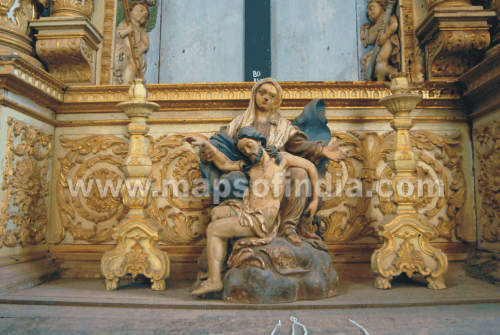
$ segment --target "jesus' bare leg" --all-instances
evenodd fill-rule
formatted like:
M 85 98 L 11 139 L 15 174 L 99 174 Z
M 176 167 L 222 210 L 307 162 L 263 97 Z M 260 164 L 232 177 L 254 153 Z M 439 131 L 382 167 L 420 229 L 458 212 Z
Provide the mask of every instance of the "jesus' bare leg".
M 255 235 L 250 228 L 241 226 L 237 216 L 234 217 L 228 217 L 220 219 L 209 224 L 206 231 L 207 237 L 208 265 L 208 279 L 197 288 L 191 292 L 191 295 L 197 296 L 216 291 L 222 290 L 223 286 L 221 275 L 222 262 L 226 259 L 228 244 L 228 239 L 234 237 L 247 237 Z M 229 206 L 220 206 L 224 208 Z

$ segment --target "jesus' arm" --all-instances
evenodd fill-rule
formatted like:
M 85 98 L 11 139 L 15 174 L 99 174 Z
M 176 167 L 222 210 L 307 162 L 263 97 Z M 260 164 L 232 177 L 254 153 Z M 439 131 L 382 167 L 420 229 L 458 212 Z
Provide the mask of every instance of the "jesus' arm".
M 238 171 L 242 171 L 242 161 L 233 161 L 229 160 L 226 156 L 207 140 L 194 137 L 190 136 L 186 136 L 183 141 L 187 142 L 194 146 L 202 146 L 204 150 L 205 148 L 213 154 L 213 162 L 221 171 L 225 172 Z

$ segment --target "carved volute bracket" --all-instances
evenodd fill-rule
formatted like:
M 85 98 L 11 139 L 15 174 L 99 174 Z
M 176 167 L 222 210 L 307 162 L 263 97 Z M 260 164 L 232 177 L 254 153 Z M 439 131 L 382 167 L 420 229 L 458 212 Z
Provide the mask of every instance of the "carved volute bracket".
M 102 39 L 102 35 L 98 32 L 88 19 L 82 16 L 61 16 L 45 18 L 31 22 L 31 26 L 38 30 L 36 46 L 36 50 L 39 56 L 46 64 L 49 69 L 50 74 L 63 82 L 70 84 L 95 84 L 96 58 L 98 47 Z
M 411 93 L 405 72 L 391 76 L 391 95 L 383 98 L 379 101 L 394 117 L 390 124 L 396 133 L 393 149 L 388 155 L 388 162 L 393 174 L 393 191 L 392 202 L 394 206 L 393 212 L 385 215 L 378 227 L 378 232 L 384 243 L 383 247 L 375 251 L 371 260 L 372 270 L 378 277 L 375 283 L 375 288 L 386 289 L 391 287 L 390 280 L 404 271 L 410 278 L 415 271 L 426 276 L 429 283 L 428 287 L 432 289 L 442 289 L 446 287 L 441 275 L 447 270 L 447 259 L 444 253 L 430 246 L 430 240 L 440 235 L 437 227 L 430 225 L 424 215 L 417 213 L 418 193 L 416 185 L 418 184 L 416 171 L 419 159 L 417 154 L 412 148 L 412 143 L 409 136 L 409 130 L 414 126 L 410 114 L 423 97 L 419 95 Z
M 30 31 L 29 21 L 37 18 L 42 6 L 48 8 L 48 1 L 24 0 L 0 0 L 0 55 L 18 55 L 20 56 L 39 68 L 43 69 L 42 63 L 33 57 L 34 55 L 33 42 L 30 36 L 31 30 Z
M 474 57 L 472 53 L 488 49 L 490 41 L 488 19 L 494 16 L 495 12 L 485 10 L 480 6 L 472 6 L 466 1 L 444 0 L 429 1 L 430 10 L 426 18 L 416 30 L 416 34 L 425 47 L 426 67 L 426 73 L 428 81 L 454 81 L 469 69 L 469 61 Z

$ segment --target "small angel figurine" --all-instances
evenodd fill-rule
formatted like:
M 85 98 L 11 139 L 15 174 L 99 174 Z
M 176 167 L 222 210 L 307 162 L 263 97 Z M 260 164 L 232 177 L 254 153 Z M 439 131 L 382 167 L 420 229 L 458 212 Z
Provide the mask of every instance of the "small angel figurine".
M 367 7 L 367 14 L 368 18 L 371 23 L 366 23 L 361 26 L 361 39 L 362 43 L 365 48 L 369 45 L 377 45 L 381 47 L 376 59 L 374 74 L 377 81 L 384 81 L 392 74 L 398 72 L 399 60 L 399 41 L 397 33 L 398 27 L 398 21 L 395 15 L 390 15 L 389 24 L 387 25 L 384 19 L 384 13 L 387 9 L 388 5 L 388 0 L 371 0 Z M 368 65 L 373 54 L 373 50 L 362 57 L 361 63 L 365 71 L 368 71 Z
M 131 24 L 127 24 L 125 20 L 120 23 L 117 28 L 117 40 L 115 48 L 114 71 L 113 84 L 127 84 L 137 76 L 136 65 L 132 56 L 129 38 L 129 34 L 135 34 L 135 40 L 136 44 L 134 52 L 140 68 L 141 74 L 144 74 L 147 65 L 145 52 L 149 49 L 150 42 L 149 37 L 145 27 L 151 16 L 147 2 L 137 1 L 131 3 Z

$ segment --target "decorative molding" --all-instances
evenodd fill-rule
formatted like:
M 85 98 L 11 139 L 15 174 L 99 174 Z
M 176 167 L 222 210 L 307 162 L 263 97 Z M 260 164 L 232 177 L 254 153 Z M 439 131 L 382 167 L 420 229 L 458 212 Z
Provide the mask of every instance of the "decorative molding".
M 35 109 L 21 104 L 0 93 L 0 105 L 4 105 L 31 117 L 38 120 L 55 127 L 57 123 L 54 118 L 41 113 Z
M 103 33 L 103 37 L 101 49 L 101 64 L 100 85 L 109 85 L 111 81 L 111 69 L 113 50 L 114 33 L 115 23 L 115 13 L 117 1 L 113 0 L 104 0 L 104 14 Z
M 115 179 L 122 179 L 124 174 L 123 167 L 123 161 L 128 152 L 129 142 L 123 138 L 111 135 L 95 135 L 77 139 L 70 139 L 64 136 L 58 137 L 62 148 L 71 148 L 67 155 L 59 158 L 60 166 L 58 173 L 56 190 L 58 210 L 61 221 L 60 226 L 60 232 L 57 242 L 61 242 L 66 237 L 66 231 L 69 231 L 74 241 L 85 241 L 89 243 L 104 243 L 112 241 L 113 227 L 117 225 L 126 214 L 127 210 L 121 202 L 121 196 L 118 200 L 109 195 L 102 199 L 98 192 L 92 192 L 88 198 L 83 198 L 80 193 L 78 197 L 73 197 L 69 194 L 68 173 L 72 170 L 71 179 L 75 186 L 78 178 L 83 178 L 87 187 L 90 178 L 105 177 Z M 93 228 L 88 228 L 81 223 L 84 220 L 93 224 Z M 113 222 L 107 227 L 99 228 L 104 222 Z M 93 206 L 93 204 L 102 203 L 99 207 Z M 93 168 L 99 163 L 99 170 Z M 113 154 L 108 153 L 111 149 Z
M 454 80 L 466 72 L 469 68 L 468 55 L 471 49 L 479 50 L 483 50 L 488 47 L 490 38 L 489 33 L 486 29 L 481 31 L 449 31 L 439 32 L 435 38 L 426 45 L 426 60 L 428 65 L 427 70 L 429 78 L 437 79 L 442 78 L 448 80 Z
M 45 71 L 38 68 L 18 56 L 13 56 L 9 57 L 4 57 L 0 59 L 0 88 L 4 89 L 23 96 L 39 104 L 55 110 L 62 103 L 66 86 L 64 83 L 54 78 Z
M 159 118 L 152 118 L 147 121 L 148 125 L 182 124 L 216 124 L 221 123 L 226 124 L 232 121 L 233 118 L 228 117 L 212 118 L 208 117 L 206 118 L 171 118 L 167 119 Z M 107 126 L 124 126 L 128 125 L 129 121 L 124 119 L 110 119 L 108 120 L 86 120 L 64 121 L 57 121 L 57 127 L 84 127 Z M 344 117 L 327 117 L 328 122 L 333 123 L 385 123 L 391 121 L 393 117 L 377 116 L 368 116 L 364 117 L 356 116 L 346 116 Z M 467 117 L 445 116 L 421 116 L 412 118 L 414 123 L 451 123 L 462 123 L 467 122 Z M 287 117 L 288 121 L 293 121 L 295 117 Z
M 49 180 L 47 174 L 52 156 L 52 142 L 53 136 L 21 121 L 8 117 L 7 122 L 8 126 L 6 142 L 5 165 L 3 172 L 3 182 L 2 187 L 4 193 L 1 205 L 0 218 L 0 246 L 14 247 L 18 245 L 25 246 L 29 244 L 35 245 L 45 240 L 48 220 L 46 200 L 49 194 Z M 7 228 L 10 222 L 14 224 L 14 228 Z M 18 210 L 11 210 L 15 206 Z
M 199 84 L 151 84 L 147 86 L 149 93 L 148 100 L 160 104 L 159 111 L 194 110 L 242 110 L 247 109 L 253 83 L 201 83 Z M 284 98 L 281 109 L 302 109 L 311 99 L 320 98 L 324 100 L 327 108 L 383 108 L 378 102 L 381 98 L 391 93 L 384 83 L 370 82 L 281 82 Z M 64 97 L 64 103 L 58 110 L 58 114 L 85 113 L 101 113 L 118 112 L 116 104 L 125 100 L 128 86 L 73 86 L 69 87 Z M 412 90 L 423 95 L 424 99 L 419 108 L 464 108 L 461 98 L 449 85 L 433 83 L 428 85 L 422 85 Z
M 71 198 L 69 190 L 69 178 L 76 185 L 76 178 L 83 178 L 86 186 L 90 179 L 99 179 L 104 183 L 107 178 L 115 180 L 122 179 L 124 174 L 123 163 L 129 147 L 129 141 L 113 135 L 95 135 L 72 139 L 62 135 L 59 140 L 63 148 L 71 148 L 65 157 L 59 158 L 61 165 L 56 188 L 58 209 L 61 220 L 60 235 L 55 243 L 62 243 L 68 231 L 75 241 L 84 241 L 90 243 L 104 243 L 112 241 L 113 228 L 122 220 L 128 209 L 121 204 L 121 198 L 115 198 L 110 195 L 103 199 L 99 194 L 95 183 L 88 198 L 79 197 Z M 183 245 L 194 244 L 203 239 L 208 217 L 205 210 L 210 204 L 206 198 L 174 198 L 170 194 L 164 198 L 153 197 L 152 205 L 147 209 L 163 229 L 163 239 L 170 245 Z M 199 134 L 177 134 L 169 136 L 161 136 L 155 139 L 148 135 L 149 143 L 148 153 L 153 165 L 153 189 L 162 190 L 161 179 L 186 179 L 191 180 L 201 177 L 197 155 L 182 146 L 181 141 L 186 136 L 204 137 Z

